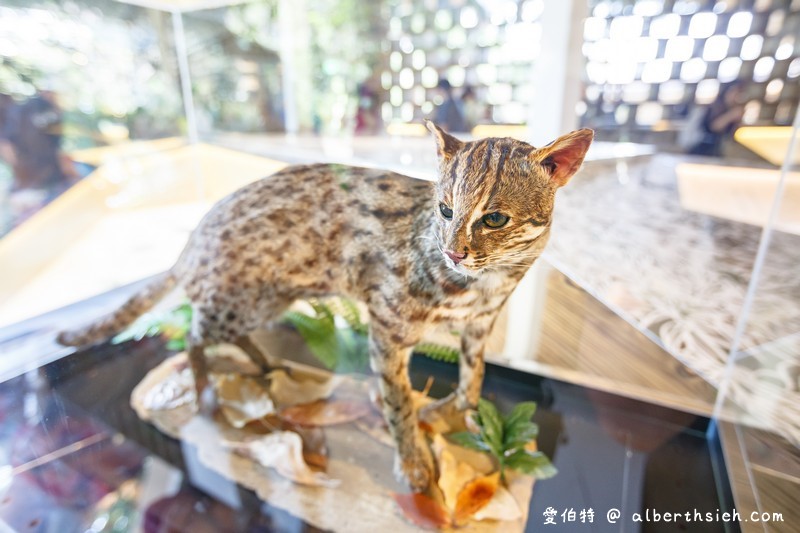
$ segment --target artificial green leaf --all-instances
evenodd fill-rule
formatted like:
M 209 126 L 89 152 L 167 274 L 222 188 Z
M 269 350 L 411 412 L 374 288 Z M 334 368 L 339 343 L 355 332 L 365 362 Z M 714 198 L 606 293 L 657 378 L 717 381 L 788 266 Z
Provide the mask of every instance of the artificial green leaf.
M 514 428 L 513 432 L 506 432 L 504 435 L 504 447 L 506 451 L 518 448 L 523 447 L 530 442 L 536 439 L 538 435 L 538 426 L 530 421 L 525 423 L 518 423 Z
M 432 359 L 449 363 L 454 364 L 458 363 L 460 355 L 460 351 L 458 349 L 447 346 L 426 342 L 415 345 L 413 351 L 426 356 Z
M 336 336 L 335 327 L 332 320 L 323 313 L 323 318 L 312 317 L 303 313 L 289 311 L 284 314 L 284 318 L 296 328 L 305 341 L 312 353 L 329 369 L 333 369 L 337 367 L 339 356 L 339 347 Z
M 504 432 L 514 431 L 514 427 L 521 422 L 529 422 L 535 413 L 537 406 L 535 402 L 527 401 L 529 402 L 522 402 L 516 405 L 508 416 L 504 417 Z
M 487 443 L 495 454 L 500 455 L 503 451 L 503 423 L 502 418 L 495 406 L 489 401 L 484 399 L 480 399 L 478 405 L 478 412 L 480 420 L 481 434 L 484 436 Z
M 185 339 L 171 339 L 166 344 L 166 348 L 169 350 L 178 351 L 182 351 L 186 349 L 186 343 Z
M 553 477 L 557 474 L 557 470 L 543 453 L 538 451 L 532 452 L 522 449 L 505 457 L 504 462 L 505 466 L 519 471 L 525 474 L 532 475 L 538 479 L 545 479 Z
M 451 433 L 448 437 L 451 441 L 463 447 L 485 452 L 491 452 L 491 450 L 487 443 L 477 434 L 464 431 L 466 432 Z

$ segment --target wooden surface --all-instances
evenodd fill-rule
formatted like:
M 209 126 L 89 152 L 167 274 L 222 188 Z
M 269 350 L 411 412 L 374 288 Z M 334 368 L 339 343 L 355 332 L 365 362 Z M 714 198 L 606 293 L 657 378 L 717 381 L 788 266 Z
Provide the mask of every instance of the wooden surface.
M 707 416 L 711 414 L 717 390 L 663 349 L 553 267 L 546 265 L 545 284 L 537 290 L 543 293 L 544 305 L 538 321 L 533 321 L 529 327 L 539 329 L 528 358 L 505 360 L 513 367 L 631 397 Z
M 780 167 L 783 163 L 787 156 L 792 130 L 791 126 L 745 126 L 737 129 L 734 135 L 736 141 L 740 143 L 774 165 Z M 800 164 L 800 143 L 792 156 L 792 163 L 796 165 Z

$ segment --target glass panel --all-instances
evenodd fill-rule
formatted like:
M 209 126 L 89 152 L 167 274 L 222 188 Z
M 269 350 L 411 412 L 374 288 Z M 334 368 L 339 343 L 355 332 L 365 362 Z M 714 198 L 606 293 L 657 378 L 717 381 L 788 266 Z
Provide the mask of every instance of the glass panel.
M 184 147 L 186 127 L 170 16 L 123 3 L 99 0 L 88 5 L 64 1 L 8 1 L 0 9 L 0 251 L 3 274 L 0 278 L 0 324 L 5 325 L 133 281 L 162 270 L 174 257 L 171 249 L 186 233 L 185 222 L 157 207 L 161 201 L 182 205 L 189 220 L 197 221 L 202 213 L 196 176 L 191 170 L 180 176 L 168 172 L 163 153 Z M 151 218 L 158 221 L 158 230 L 142 222 Z

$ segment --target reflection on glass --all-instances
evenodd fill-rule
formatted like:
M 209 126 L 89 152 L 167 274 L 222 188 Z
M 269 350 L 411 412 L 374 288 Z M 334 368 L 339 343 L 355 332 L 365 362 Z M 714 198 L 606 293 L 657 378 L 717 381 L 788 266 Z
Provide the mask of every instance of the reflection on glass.
M 701 80 L 705 77 L 707 66 L 706 62 L 700 58 L 692 58 L 681 65 L 680 77 L 682 81 L 689 82 L 697 82 Z
M 596 61 L 605 62 L 609 60 L 611 56 L 611 41 L 608 39 L 603 39 L 589 45 L 589 52 L 590 54 L 589 59 Z
M 743 40 L 740 56 L 743 60 L 753 60 L 759 57 L 763 43 L 763 37 L 760 35 L 750 35 Z
M 769 103 L 775 103 L 779 98 L 784 86 L 783 80 L 779 79 L 774 79 L 769 82 L 766 88 L 765 97 L 765 101 Z
M 667 14 L 655 18 L 651 21 L 650 28 L 650 36 L 662 39 L 666 39 L 677 36 L 680 28 L 681 18 L 678 14 Z
M 422 49 L 418 49 L 413 52 L 412 57 L 412 67 L 416 70 L 421 70 L 425 67 L 426 63 L 426 58 L 425 51 L 421 50 Z
M 410 37 L 405 35 L 400 38 L 398 43 L 401 51 L 406 54 L 412 53 L 414 49 L 414 45 Z
M 649 83 L 661 83 L 669 80 L 672 70 L 673 63 L 671 61 L 664 59 L 658 59 L 645 63 L 642 75 L 642 81 Z
M 664 104 L 677 104 L 683 101 L 685 94 L 685 86 L 682 82 L 675 80 L 671 80 L 664 83 L 660 84 L 658 94 L 658 100 Z
M 758 120 L 760 112 L 761 106 L 761 102 L 753 100 L 745 104 L 744 112 L 742 120 L 744 124 L 755 124 Z
M 477 65 L 476 70 L 477 77 L 479 82 L 484 85 L 491 85 L 497 81 L 497 70 L 495 65 L 489 64 L 484 63 L 484 64 Z
M 413 120 L 414 112 L 414 105 L 410 102 L 404 102 L 401 107 L 401 117 L 402 121 L 406 122 L 410 122 Z
M 759 59 L 756 63 L 754 67 L 753 79 L 757 82 L 763 82 L 771 77 L 775 61 L 772 57 L 767 56 Z
M 676 13 L 682 15 L 689 15 L 697 12 L 700 8 L 698 0 L 677 0 L 674 5 L 673 10 Z
M 800 58 L 795 58 L 790 64 L 787 71 L 787 76 L 790 78 L 795 78 L 800 77 Z
M 793 118 L 793 106 L 792 102 L 788 100 L 784 100 L 777 105 L 775 112 L 775 124 L 790 124 Z
M 424 13 L 417 13 L 412 16 L 410 24 L 410 28 L 413 33 L 418 34 L 422 33 L 426 27 L 426 19 Z
M 587 41 L 596 41 L 605 37 L 606 23 L 606 19 L 595 17 L 588 17 L 584 24 L 584 39 Z
M 524 62 L 530 62 L 536 59 L 539 53 L 541 46 L 541 39 L 542 25 L 533 23 L 519 23 L 507 25 L 505 30 L 506 40 L 503 49 L 509 61 Z
M 781 41 L 775 53 L 776 60 L 782 60 L 787 59 L 791 57 L 794 51 L 795 39 L 791 36 L 785 36 Z
M 690 23 L 688 32 L 690 36 L 697 38 L 707 38 L 713 35 L 716 29 L 717 17 L 714 13 L 702 12 L 692 16 Z
M 414 84 L 414 75 L 413 71 L 409 68 L 404 68 L 400 71 L 399 78 L 399 84 L 401 88 L 407 90 L 412 88 Z
M 623 125 L 627 123 L 630 117 L 630 107 L 626 105 L 619 105 L 615 111 L 614 116 L 616 123 L 620 125 Z
M 437 86 L 439 80 L 437 71 L 431 67 L 425 67 L 421 72 L 421 84 L 426 88 L 432 88 Z
M 463 28 L 456 26 L 447 32 L 447 39 L 446 43 L 448 48 L 452 50 L 457 50 L 464 46 L 467 38 L 466 33 Z
M 723 60 L 720 63 L 717 76 L 720 81 L 724 83 L 730 82 L 735 80 L 738 78 L 742 63 L 742 60 L 737 57 L 731 57 Z
M 524 22 L 534 22 L 540 17 L 544 9 L 544 0 L 526 0 L 522 6 L 520 17 Z
M 490 86 L 487 95 L 487 101 L 491 104 L 496 105 L 505 104 L 511 101 L 512 97 L 512 88 L 510 84 L 499 83 Z
M 752 14 L 749 12 L 742 11 L 732 14 L 727 29 L 727 35 L 732 38 L 743 37 L 747 35 L 750 29 L 752 22 Z
M 689 59 L 693 56 L 695 41 L 693 38 L 686 36 L 678 36 L 668 40 L 665 51 L 665 57 L 672 61 L 685 61 Z
M 609 3 L 605 2 L 601 2 L 596 5 L 593 11 L 593 15 L 596 17 L 603 18 L 610 16 L 610 8 Z
M 615 18 L 611 21 L 610 30 L 610 36 L 612 40 L 629 39 L 642 36 L 643 18 L 638 16 L 624 16 Z
M 716 35 L 708 38 L 706 41 L 703 52 L 703 59 L 707 61 L 718 61 L 726 57 L 730 42 L 728 37 L 720 35 Z
M 403 100 L 403 93 L 402 89 L 398 86 L 393 86 L 390 91 L 390 101 L 393 107 L 399 107 Z
M 706 105 L 713 103 L 719 94 L 719 88 L 720 84 L 718 80 L 712 79 L 705 79 L 698 83 L 695 94 L 695 100 L 697 104 Z
M 426 92 L 425 88 L 420 86 L 416 86 L 413 90 L 413 101 L 415 105 L 420 106 L 426 101 Z
M 466 73 L 464 68 L 458 65 L 453 65 L 447 69 L 447 79 L 453 87 L 460 87 L 464 85 Z
M 436 12 L 434 19 L 434 25 L 436 29 L 440 31 L 444 31 L 449 30 L 452 26 L 453 22 L 452 15 L 450 11 L 446 9 L 441 9 Z
M 659 14 L 662 12 L 663 2 L 658 0 L 640 0 L 634 4 L 633 9 L 634 14 L 645 16 L 654 16 Z
M 643 126 L 651 126 L 660 121 L 663 117 L 663 108 L 659 103 L 653 102 L 647 102 L 637 107 L 636 115 L 636 124 Z
M 626 84 L 634 81 L 636 74 L 637 64 L 629 61 L 618 61 L 609 64 L 607 78 L 608 83 L 617 84 Z
M 648 100 L 651 86 L 647 83 L 639 82 L 635 82 L 625 86 L 623 90 L 623 100 L 627 103 L 641 103 Z
M 401 70 L 403 61 L 403 55 L 399 52 L 395 51 L 390 54 L 389 62 L 391 70 L 397 72 Z
M 785 12 L 782 10 L 776 10 L 771 13 L 768 19 L 768 22 L 765 31 L 767 35 L 771 36 L 775 35 L 779 33 L 783 27 L 785 18 Z
M 647 62 L 656 59 L 658 53 L 659 43 L 657 39 L 649 37 L 643 37 L 638 39 L 633 43 L 634 57 L 637 62 Z
M 478 25 L 479 19 L 477 11 L 474 6 L 467 6 L 460 10 L 460 24 L 463 28 L 467 28 L 467 29 L 476 27 Z
M 389 23 L 389 30 L 388 34 L 391 39 L 397 39 L 401 36 L 403 32 L 401 19 L 397 17 L 391 17 Z
M 589 62 L 586 67 L 587 77 L 594 83 L 598 84 L 602 84 L 606 83 L 607 79 L 608 71 L 608 66 L 603 63 L 593 62 Z

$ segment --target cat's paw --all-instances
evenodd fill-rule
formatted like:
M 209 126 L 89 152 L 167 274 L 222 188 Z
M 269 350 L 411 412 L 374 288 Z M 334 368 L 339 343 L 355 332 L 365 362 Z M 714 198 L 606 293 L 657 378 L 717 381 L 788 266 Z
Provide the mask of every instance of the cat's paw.
M 465 411 L 470 408 L 455 392 L 445 397 L 430 403 L 424 406 L 419 409 L 419 419 L 427 424 L 439 432 L 443 432 L 460 431 L 465 429 Z
M 423 447 L 418 447 L 410 457 L 404 458 L 399 455 L 395 456 L 394 473 L 397 480 L 402 483 L 407 483 L 413 492 L 421 492 L 426 491 L 433 479 L 435 469 L 432 455 L 427 445 Z

